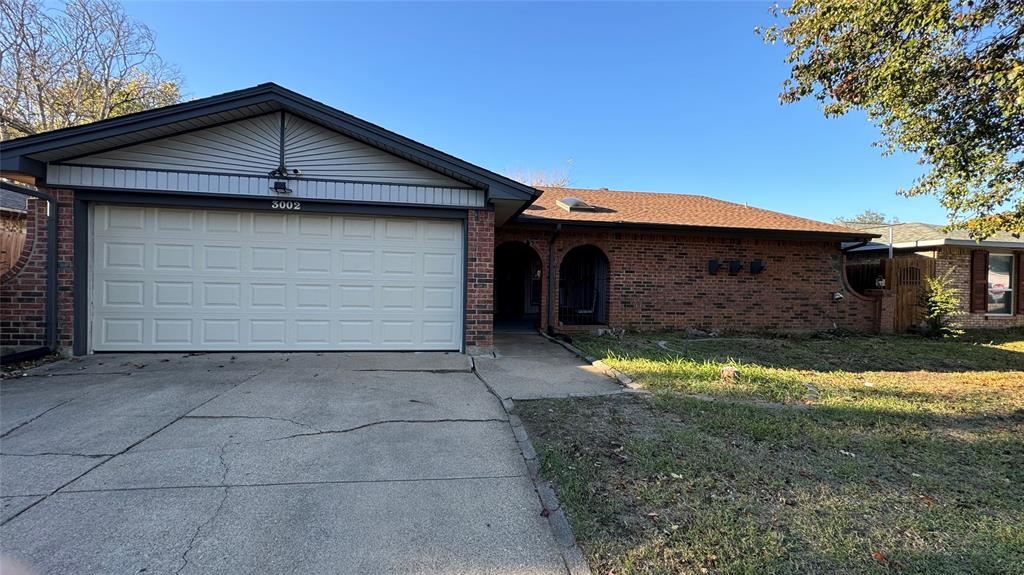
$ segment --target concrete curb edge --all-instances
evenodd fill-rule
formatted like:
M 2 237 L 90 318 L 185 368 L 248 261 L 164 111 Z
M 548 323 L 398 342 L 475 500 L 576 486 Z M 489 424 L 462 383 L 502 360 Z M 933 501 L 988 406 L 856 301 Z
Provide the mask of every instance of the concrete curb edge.
M 527 465 L 528 472 L 534 485 L 550 527 L 566 567 L 570 575 L 591 575 L 591 571 L 575 538 L 570 524 L 551 484 L 540 477 L 540 465 L 536 451 L 520 418 L 513 413 L 509 413 L 509 423 L 512 427 L 514 435 Z
M 578 348 L 568 343 L 553 337 L 539 330 L 540 335 L 564 348 L 568 351 L 574 354 L 598 369 L 606 376 L 617 381 L 621 385 L 628 390 L 635 391 L 644 391 L 643 387 L 627 375 L 597 359 L 588 355 Z

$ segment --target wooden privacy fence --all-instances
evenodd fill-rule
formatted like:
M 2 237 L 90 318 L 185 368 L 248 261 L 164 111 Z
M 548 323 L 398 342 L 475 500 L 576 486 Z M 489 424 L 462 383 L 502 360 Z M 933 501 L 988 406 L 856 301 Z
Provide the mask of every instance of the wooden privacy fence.
M 16 264 L 20 256 L 26 240 L 26 219 L 24 215 L 15 213 L 3 212 L 0 216 L 0 275 L 4 274 Z
M 890 259 L 885 262 L 885 270 L 886 286 L 892 290 L 895 296 L 894 317 L 894 328 L 896 332 L 904 332 L 918 325 L 923 320 L 924 310 L 921 304 L 921 298 L 925 285 L 925 279 L 935 276 L 935 259 L 918 256 L 906 256 Z

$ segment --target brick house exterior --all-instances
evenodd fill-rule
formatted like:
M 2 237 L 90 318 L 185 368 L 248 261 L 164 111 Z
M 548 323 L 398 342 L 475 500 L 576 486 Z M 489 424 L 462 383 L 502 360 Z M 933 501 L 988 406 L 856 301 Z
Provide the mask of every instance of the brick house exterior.
M 67 351 L 408 349 L 480 350 L 493 346 L 494 321 L 516 316 L 530 326 L 566 332 L 611 328 L 646 330 L 695 328 L 744 331 L 886 330 L 884 297 L 856 295 L 846 284 L 840 242 L 870 239 L 868 233 L 700 196 L 530 187 L 454 158 L 272 84 L 69 129 L 5 142 L 2 154 L 5 191 L 17 180 L 58 199 L 57 253 L 47 254 L 46 201 L 31 201 L 27 241 L 18 263 L 0 281 L 0 342 L 6 349 L 41 343 L 46 329 L 57 329 L 57 346 Z M 48 257 L 56 257 L 57 325 L 45 321 Z M 311 151 L 288 137 L 289 129 L 316 136 L 321 146 Z M 276 221 L 284 235 L 279 243 L 257 228 L 257 221 Z M 226 303 L 209 298 L 208 286 L 230 287 L 236 298 Z M 255 338 L 260 330 L 280 327 L 281 341 Z M 233 141 L 246 152 L 225 169 Z M 256 254 L 281 254 L 279 270 Z M 310 340 L 308 327 L 325 326 L 322 340 Z M 350 219 L 371 235 L 347 235 Z M 366 342 L 349 339 L 355 328 L 367 330 Z M 495 254 L 515 245 L 515 261 Z M 160 148 L 152 150 L 152 129 L 159 129 Z M 211 227 L 213 221 L 238 222 L 235 228 Z M 193 138 L 196 129 L 207 130 L 217 138 Z M 337 149 L 361 151 L 359 163 Z M 245 338 L 236 336 L 242 326 L 252 330 Z M 235 340 L 223 335 L 234 325 Z M 262 129 L 262 140 L 249 140 Z
M 608 327 L 636 330 L 653 330 L 694 328 L 739 331 L 777 331 L 806 332 L 839 328 L 864 332 L 878 331 L 880 298 L 860 296 L 845 287 L 841 254 L 835 242 L 667 232 L 631 229 L 627 231 L 583 229 L 563 229 L 554 240 L 554 256 L 558 264 L 573 247 L 590 244 L 603 250 L 610 262 Z M 518 241 L 535 249 L 545 275 L 550 268 L 548 250 L 553 231 L 552 226 L 507 225 L 497 230 L 495 245 Z M 706 263 L 713 260 L 764 261 L 765 271 L 752 276 L 747 269 L 733 277 L 724 271 L 710 276 Z M 593 330 L 592 326 L 565 325 L 558 321 L 558 306 L 554 306 L 555 320 L 548 324 L 548 290 L 542 290 L 538 327 L 571 332 Z M 553 267 L 556 286 L 559 282 L 559 265 Z M 844 299 L 833 302 L 833 293 L 844 293 Z
M 933 262 L 935 276 L 949 275 L 952 286 L 960 292 L 962 316 L 958 320 L 965 329 L 1003 329 L 1024 327 L 1024 240 L 1007 233 L 999 233 L 983 241 L 974 241 L 964 231 L 945 232 L 940 225 L 913 223 L 892 225 L 892 253 L 894 258 L 909 259 L 921 258 Z M 864 230 L 880 236 L 879 240 L 849 250 L 847 258 L 851 264 L 878 264 L 878 270 L 883 269 L 889 253 L 889 244 L 885 242 L 890 236 L 889 226 L 866 226 Z M 994 256 L 1003 256 L 1003 262 L 1009 262 L 1009 291 L 1004 295 L 999 293 L 989 296 L 990 283 L 987 274 L 987 261 Z M 988 304 L 990 299 L 1009 304 L 1010 313 L 989 313 Z

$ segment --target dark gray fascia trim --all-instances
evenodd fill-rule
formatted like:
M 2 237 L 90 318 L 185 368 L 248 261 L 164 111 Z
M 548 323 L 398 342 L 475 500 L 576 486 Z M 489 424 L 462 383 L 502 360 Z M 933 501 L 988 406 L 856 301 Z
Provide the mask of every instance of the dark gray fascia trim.
M 405 204 L 384 203 L 374 204 L 288 197 L 262 197 L 200 194 L 184 192 L 143 192 L 75 189 L 75 198 L 91 202 L 161 206 L 181 208 L 186 207 L 285 212 L 290 213 L 327 213 L 430 218 L 441 219 L 466 219 L 469 208 L 436 208 Z M 303 210 L 281 210 L 270 207 L 273 201 L 296 201 L 302 203 Z
M 0 172 L 24 173 L 39 178 L 45 177 L 46 167 L 46 163 L 20 155 L 14 155 L 6 154 L 0 151 Z
M 626 222 L 596 222 L 559 220 L 541 221 L 521 218 L 509 221 L 506 225 L 516 224 L 534 227 L 549 228 L 557 224 L 561 224 L 565 228 L 580 228 L 589 229 L 598 228 L 625 229 L 631 231 L 651 231 L 697 233 L 720 236 L 766 237 L 776 239 L 818 239 L 832 241 L 854 241 L 863 240 L 870 237 L 879 237 L 872 234 L 850 234 L 839 232 L 818 232 L 794 230 L 765 230 L 750 228 L 719 228 L 685 225 L 653 224 Z
M 121 116 L 87 124 L 75 126 L 10 140 L 4 143 L 8 152 L 26 155 L 50 149 L 67 147 L 103 138 L 146 129 L 193 118 L 200 115 L 211 115 L 228 111 L 245 106 L 270 103 L 266 97 L 270 84 L 262 84 L 257 86 L 206 98 Z M 58 145 L 52 144 L 60 140 Z
M 395 133 L 272 83 L 267 83 L 246 89 L 185 103 L 8 141 L 5 145 L 5 156 L 23 156 L 50 149 L 66 147 L 98 139 L 155 127 L 204 115 L 210 115 L 249 105 L 272 104 L 354 138 L 465 182 L 489 190 L 494 186 L 497 196 L 529 201 L 540 195 L 540 191 Z
M 87 354 L 89 349 L 88 277 L 89 263 L 89 214 L 87 202 L 76 193 L 73 208 L 73 248 L 74 252 L 73 261 L 74 269 L 73 292 L 73 340 L 72 353 L 77 356 Z

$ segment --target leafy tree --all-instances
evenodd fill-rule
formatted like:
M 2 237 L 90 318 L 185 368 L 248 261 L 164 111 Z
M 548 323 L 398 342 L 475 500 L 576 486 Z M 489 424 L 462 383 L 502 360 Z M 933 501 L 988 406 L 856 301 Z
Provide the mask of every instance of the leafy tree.
M 949 213 L 952 227 L 969 229 L 975 237 L 986 237 L 998 230 L 1024 233 L 1024 0 L 793 0 L 788 7 L 772 9 L 781 23 L 759 31 L 767 42 L 783 41 L 791 49 L 785 61 L 792 66 L 791 77 L 784 82 L 780 98 L 784 104 L 812 97 L 820 102 L 827 117 L 841 116 L 853 109 L 862 110 L 881 131 L 884 153 L 904 151 L 916 154 L 927 171 L 902 193 L 908 195 L 935 194 Z
M 154 33 L 143 24 L 129 18 L 118 0 L 68 0 L 58 9 L 48 9 L 44 0 L 0 0 L 0 139 L 7 139 L 99 120 L 180 102 L 180 76 L 176 69 L 166 64 L 156 52 Z
M 871 209 L 867 209 L 851 218 L 837 218 L 832 221 L 838 224 L 872 224 L 883 225 L 891 223 L 893 224 L 898 223 L 898 218 L 887 219 L 885 214 Z

